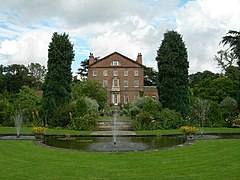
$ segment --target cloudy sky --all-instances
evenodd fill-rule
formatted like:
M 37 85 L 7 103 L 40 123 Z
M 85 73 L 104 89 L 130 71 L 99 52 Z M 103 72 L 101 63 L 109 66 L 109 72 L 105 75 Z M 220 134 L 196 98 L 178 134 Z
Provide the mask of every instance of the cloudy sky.
M 27 65 L 32 62 L 37 62 L 43 65 L 47 65 L 47 60 L 48 46 L 52 36 L 53 32 L 68 33 L 74 46 L 75 54 L 75 60 L 72 66 L 73 73 L 77 72 L 80 62 L 88 57 L 90 52 L 101 58 L 111 53 L 116 51 L 135 60 L 139 51 L 143 56 L 143 63 L 148 66 L 156 68 L 156 52 L 160 45 L 163 38 L 163 34 L 168 30 L 176 30 L 182 35 L 188 51 L 190 66 L 190 73 L 207 70 L 218 72 L 217 63 L 212 59 L 219 49 L 225 49 L 219 43 L 224 35 L 230 30 L 240 30 L 240 0 L 66 0 L 0 0 L 0 64 L 6 65 L 15 63 Z

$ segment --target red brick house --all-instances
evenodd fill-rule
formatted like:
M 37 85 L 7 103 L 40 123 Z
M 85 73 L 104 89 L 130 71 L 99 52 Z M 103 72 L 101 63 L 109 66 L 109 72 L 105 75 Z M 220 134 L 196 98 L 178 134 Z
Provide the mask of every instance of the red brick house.
M 157 91 L 156 87 L 144 87 L 144 69 L 142 63 L 142 57 L 141 53 L 138 53 L 137 60 L 135 61 L 117 52 L 115 52 L 95 62 L 94 57 L 92 53 L 90 53 L 89 59 L 88 78 L 91 79 L 96 80 L 102 83 L 103 87 L 106 87 L 108 92 L 108 103 L 111 104 L 117 105 L 121 103 L 126 103 L 131 101 L 143 95 L 152 96 L 157 98 Z

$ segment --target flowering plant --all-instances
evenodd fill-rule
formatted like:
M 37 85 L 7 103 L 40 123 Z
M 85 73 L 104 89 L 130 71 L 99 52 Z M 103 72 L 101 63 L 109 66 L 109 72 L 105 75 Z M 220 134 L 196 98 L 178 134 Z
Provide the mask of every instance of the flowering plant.
M 47 128 L 39 126 L 37 127 L 33 127 L 32 129 L 32 133 L 37 134 L 44 134 Z
M 199 128 L 192 126 L 181 126 L 180 128 L 180 132 L 181 130 L 184 134 L 189 135 L 194 135 L 198 132 Z

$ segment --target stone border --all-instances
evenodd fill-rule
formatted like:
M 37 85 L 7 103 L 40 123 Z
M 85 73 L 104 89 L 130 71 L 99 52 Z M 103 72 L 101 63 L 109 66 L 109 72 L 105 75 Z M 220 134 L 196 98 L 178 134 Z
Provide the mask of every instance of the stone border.
M 18 137 L 15 135 L 3 135 L 5 136 L 0 136 L 0 140 L 35 140 L 35 136 L 31 135 L 21 135 Z

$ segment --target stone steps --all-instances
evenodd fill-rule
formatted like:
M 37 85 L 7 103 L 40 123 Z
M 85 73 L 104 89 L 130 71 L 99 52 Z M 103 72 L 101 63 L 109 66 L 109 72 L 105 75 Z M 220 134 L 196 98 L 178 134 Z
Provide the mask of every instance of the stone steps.
M 112 131 L 114 126 L 114 121 L 105 120 L 101 120 L 97 122 L 97 130 L 100 131 Z M 116 123 L 116 129 L 119 131 L 126 131 L 130 130 L 131 126 L 131 121 L 125 121 L 117 120 Z

